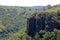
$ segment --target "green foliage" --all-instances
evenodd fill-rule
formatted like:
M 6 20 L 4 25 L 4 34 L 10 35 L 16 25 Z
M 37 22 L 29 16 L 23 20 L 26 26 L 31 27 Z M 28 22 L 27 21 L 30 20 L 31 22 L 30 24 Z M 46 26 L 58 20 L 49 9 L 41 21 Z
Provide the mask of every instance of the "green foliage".
M 60 25 L 60 20 L 57 20 L 60 18 L 59 13 L 60 15 L 60 8 L 56 6 L 55 6 L 50 9 L 46 10 L 44 8 L 45 11 L 33 9 L 34 8 L 27 8 L 19 7 L 21 8 L 17 7 L 10 7 L 4 6 L 0 6 L 0 40 L 60 40 L 60 30 L 54 29 L 54 31 L 52 32 L 46 31 L 46 29 L 44 30 L 40 30 L 40 32 L 36 32 L 36 33 L 35 37 L 31 37 L 26 34 L 27 20 L 27 18 L 32 17 L 34 13 L 35 15 L 35 13 L 40 14 L 41 12 L 46 13 L 47 11 L 48 15 L 46 16 L 50 17 L 48 16 L 53 16 L 54 20 L 54 22 L 58 22 Z M 2 35 L 1 32 L 4 32 Z M 48 27 L 48 26 L 49 25 L 45 26 Z
M 0 38 L 1 40 L 8 40 L 9 37 L 9 35 L 12 35 L 13 33 L 16 33 L 16 32 L 20 31 L 20 29 L 27 26 L 27 17 L 30 17 L 33 13 L 36 10 L 31 8 L 15 7 L 13 5 L 12 7 L 7 7 L 7 6 L 0 6 Z M 14 38 L 14 40 L 16 40 L 18 35 L 20 36 L 17 32 L 16 39 Z M 5 38 L 5 35 L 7 35 L 8 37 Z M 29 13 L 32 13 L 32 14 Z M 13 40 L 13 39 L 10 39 Z M 2 33 L 4 33 L 2 34 Z M 23 37 L 21 36 L 21 37 Z M 13 37 L 13 36 L 12 36 Z M 7 38 L 7 39 L 6 38 Z M 23 39 L 23 38 L 22 39 Z

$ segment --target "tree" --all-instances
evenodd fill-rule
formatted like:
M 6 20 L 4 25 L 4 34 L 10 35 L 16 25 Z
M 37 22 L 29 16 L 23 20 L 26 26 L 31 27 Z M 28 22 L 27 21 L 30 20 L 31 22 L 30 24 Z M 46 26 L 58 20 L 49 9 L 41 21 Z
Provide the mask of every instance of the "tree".
M 48 6 L 47 4 L 47 9 L 50 9 L 51 7 L 50 3 Z

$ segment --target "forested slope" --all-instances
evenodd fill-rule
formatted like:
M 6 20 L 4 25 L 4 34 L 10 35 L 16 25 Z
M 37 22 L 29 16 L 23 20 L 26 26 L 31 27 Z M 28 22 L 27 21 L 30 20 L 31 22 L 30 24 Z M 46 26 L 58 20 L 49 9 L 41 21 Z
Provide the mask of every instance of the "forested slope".
M 18 32 L 20 29 L 27 26 L 27 22 L 25 21 L 27 21 L 27 17 L 31 16 L 31 14 L 35 13 L 33 12 L 37 10 L 30 8 L 17 7 L 13 6 L 0 6 L 0 40 L 8 40 L 9 35 L 12 33 Z
M 26 32 L 27 28 L 26 30 L 27 26 L 27 18 L 29 18 L 35 16 L 36 18 L 35 14 L 40 15 L 38 14 L 42 14 L 45 13 L 43 14 L 49 13 L 47 15 L 48 17 L 52 16 L 55 18 L 53 18 L 56 23 L 57 21 L 60 25 L 60 9 L 59 5 L 55 6 L 54 6 L 50 9 L 44 11 L 38 10 L 31 8 L 15 7 L 13 6 L 9 7 L 11 6 L 7 7 L 9 6 L 0 6 L 0 40 L 60 40 L 60 28 L 59 30 L 55 28 L 52 32 L 47 31 L 46 29 L 42 30 L 41 29 L 38 33 L 37 31 L 34 37 L 32 37 L 28 35 L 27 34 Z M 38 18 L 40 17 L 38 16 L 37 16 Z M 46 27 L 48 26 L 47 24 Z M 51 21 L 50 19 L 49 21 Z

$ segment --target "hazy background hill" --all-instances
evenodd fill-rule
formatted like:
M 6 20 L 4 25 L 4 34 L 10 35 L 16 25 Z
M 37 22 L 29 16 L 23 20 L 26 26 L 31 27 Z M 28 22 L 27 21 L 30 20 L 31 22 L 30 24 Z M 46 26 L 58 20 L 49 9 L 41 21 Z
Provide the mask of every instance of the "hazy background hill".
M 32 8 L 40 10 L 44 10 L 42 9 L 46 6 L 33 6 L 29 7 L 25 7 L 28 8 Z
M 42 9 L 46 6 L 32 6 L 32 8 L 37 8 L 35 9 L 44 10 Z

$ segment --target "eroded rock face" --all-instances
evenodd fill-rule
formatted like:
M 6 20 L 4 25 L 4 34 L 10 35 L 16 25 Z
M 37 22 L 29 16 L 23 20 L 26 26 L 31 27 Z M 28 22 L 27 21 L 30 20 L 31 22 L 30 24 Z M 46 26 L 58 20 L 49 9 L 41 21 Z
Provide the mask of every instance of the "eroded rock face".
M 27 30 L 27 34 L 33 37 L 36 33 L 36 20 L 33 16 L 32 18 L 28 18 L 27 20 L 28 22 L 27 23 L 28 25 Z
M 45 28 L 45 18 L 46 20 L 45 15 L 41 15 L 41 18 L 40 16 L 37 20 L 36 18 L 37 24 L 36 22 L 37 27 L 36 25 L 37 29 L 36 29 L 39 33 L 39 30 L 44 30 Z
M 60 24 L 56 21 L 55 20 L 53 16 L 46 13 L 41 14 L 43 13 L 36 15 L 38 16 L 32 17 L 27 19 L 27 25 L 28 23 L 27 29 L 27 33 L 29 36 L 33 36 L 37 33 L 35 32 L 39 32 L 41 30 L 46 30 L 50 32 L 54 30 L 54 28 L 58 29 L 59 31 L 60 27 L 59 28 Z M 45 26 L 48 25 L 48 27 Z

